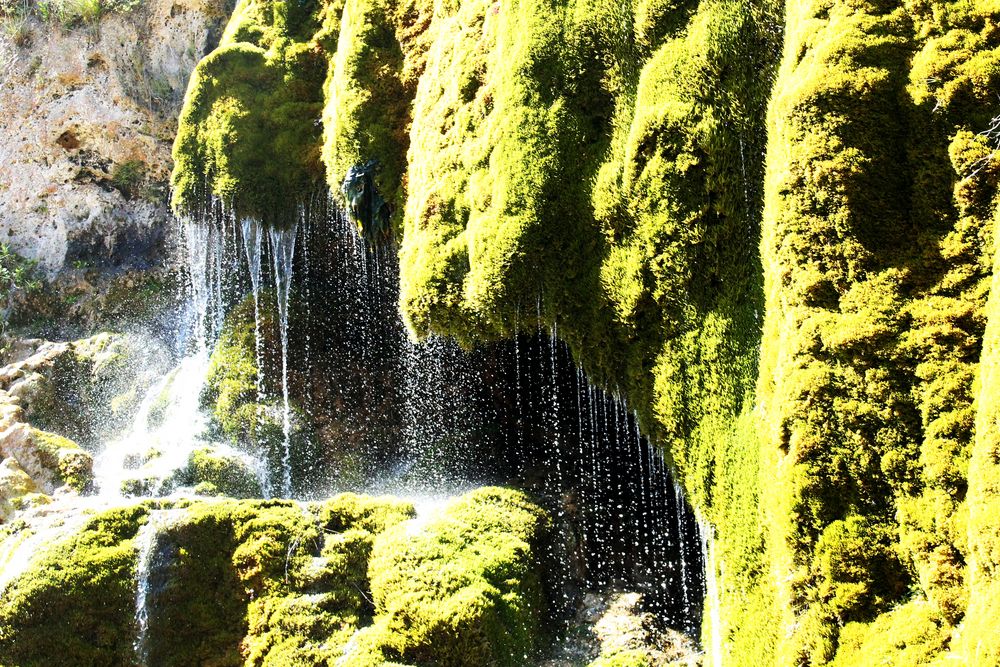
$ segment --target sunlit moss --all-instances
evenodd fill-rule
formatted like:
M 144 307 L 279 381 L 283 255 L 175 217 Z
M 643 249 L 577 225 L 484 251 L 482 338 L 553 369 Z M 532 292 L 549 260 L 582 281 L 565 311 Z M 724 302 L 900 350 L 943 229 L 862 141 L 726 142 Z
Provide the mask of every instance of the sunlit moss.
M 301 114 L 283 115 L 296 163 L 253 188 L 230 144 L 246 143 L 256 159 L 277 147 L 243 126 L 241 87 L 205 106 L 194 82 L 188 106 L 213 109 L 179 137 L 176 183 L 191 203 L 207 171 L 215 194 L 258 213 L 257 192 L 289 209 L 317 175 L 320 144 L 327 183 L 336 187 L 350 165 L 373 158 L 382 164 L 377 185 L 393 206 L 401 243 L 401 307 L 414 334 L 445 333 L 469 344 L 513 334 L 514 329 L 553 326 L 591 377 L 623 394 L 637 411 L 644 430 L 663 446 L 692 503 L 715 530 L 724 654 L 731 664 L 816 664 L 878 653 L 866 629 L 896 623 L 895 609 L 919 599 L 955 652 L 988 665 L 1000 650 L 985 634 L 997 606 L 995 525 L 992 347 L 981 357 L 994 255 L 1000 74 L 1000 8 L 986 0 L 896 2 L 675 0 L 418 1 L 348 0 L 289 23 L 265 3 L 242 3 L 220 50 L 242 44 L 231 57 L 256 78 L 271 69 L 280 35 L 321 47 L 324 69 L 308 66 L 285 79 L 308 83 Z M 366 630 L 358 641 L 378 657 L 377 630 Z M 891 662 L 917 655 L 888 648 L 880 655 Z M 233 397 L 249 390 L 248 374 L 233 385 Z M 316 135 L 317 104 L 322 107 L 323 141 Z

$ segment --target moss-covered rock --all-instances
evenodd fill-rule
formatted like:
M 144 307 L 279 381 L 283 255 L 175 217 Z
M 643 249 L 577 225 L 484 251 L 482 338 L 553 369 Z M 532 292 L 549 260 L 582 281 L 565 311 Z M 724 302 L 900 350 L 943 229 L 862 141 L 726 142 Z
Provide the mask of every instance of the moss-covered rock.
M 135 577 L 135 556 L 132 541 L 147 515 L 146 506 L 137 506 L 111 511 L 95 516 L 76 533 L 54 544 L 44 545 L 44 551 L 33 560 L 30 569 L 1 592 L 4 602 L 0 609 L 0 664 L 23 667 L 40 667 L 57 662 L 68 666 L 133 664 Z
M 29 475 L 35 485 L 48 494 L 63 486 L 79 493 L 87 489 L 92 481 L 92 456 L 75 443 L 67 438 L 32 427 L 24 423 L 15 423 L 0 434 L 0 455 L 16 459 L 19 468 Z
M 420 529 L 404 523 L 376 540 L 369 568 L 375 612 L 374 624 L 358 642 L 389 660 L 418 665 L 462 666 L 487 665 L 522 665 L 527 657 L 535 653 L 546 614 L 540 571 L 543 544 L 551 527 L 547 516 L 519 491 L 486 488 L 473 491 L 450 503 L 439 516 Z
M 913 641 L 960 659 L 992 665 L 1000 653 L 987 628 L 997 609 L 996 452 L 992 325 L 987 299 L 994 278 L 1000 66 L 1000 9 L 989 1 L 863 2 L 832 0 L 797 2 L 547 0 L 543 2 L 349 0 L 332 4 L 288 28 L 282 12 L 267 14 L 268 3 L 246 0 L 237 13 L 229 38 L 244 51 L 276 53 L 268 35 L 308 26 L 310 44 L 322 45 L 328 75 L 307 97 L 323 105 L 325 180 L 336 188 L 350 166 L 375 158 L 384 166 L 375 183 L 394 209 L 401 242 L 401 307 L 415 334 L 445 333 L 471 343 L 512 335 L 516 327 L 553 325 L 591 376 L 622 393 L 637 411 L 644 430 L 664 447 L 693 504 L 713 529 L 712 564 L 719 586 L 718 636 L 706 644 L 730 665 L 819 664 L 875 653 L 859 628 L 893 624 L 897 608 L 924 600 L 949 643 Z M 227 151 L 273 152 L 275 146 L 240 128 L 240 113 L 219 95 L 212 109 L 227 132 L 179 142 L 175 183 L 201 183 L 207 166 L 211 193 L 183 187 L 177 206 L 192 211 L 212 193 L 256 213 L 258 191 L 293 211 L 304 187 L 256 188 L 255 173 L 204 158 L 225 135 Z M 269 56 L 245 56 L 253 77 L 267 76 Z M 312 163 L 294 165 L 272 182 L 314 175 Z M 197 80 L 188 102 L 193 114 L 207 108 Z M 880 658 L 891 662 L 917 655 L 890 646 Z M 276 160 L 312 158 L 310 143 Z M 312 86 L 311 65 L 291 78 Z M 285 128 L 303 138 L 298 117 Z M 250 14 L 258 28 L 239 35 Z
M 177 486 L 193 487 L 196 493 L 203 495 L 221 495 L 236 498 L 260 498 L 263 494 L 261 482 L 245 458 L 234 451 L 229 451 L 209 446 L 192 451 L 186 466 L 175 473 L 165 484 L 165 489 Z
M 336 34 L 327 34 L 326 25 L 336 22 L 343 2 L 322 3 L 312 0 L 302 3 L 256 0 L 239 2 L 217 49 L 198 65 L 190 81 L 174 147 L 175 170 L 172 181 L 174 207 L 191 210 L 200 206 L 212 194 L 234 205 L 237 215 L 279 224 L 293 219 L 286 204 L 289 198 L 303 197 L 323 181 L 320 153 L 320 118 L 323 106 L 322 87 Z
M 346 494 L 321 502 L 226 500 L 143 503 L 96 514 L 78 531 L 46 546 L 3 593 L 5 603 L 0 610 L 0 663 L 30 667 L 37 665 L 133 665 L 140 659 L 155 665 L 383 665 L 403 656 L 417 665 L 522 664 L 523 656 L 535 649 L 546 609 L 541 593 L 538 549 L 548 524 L 547 516 L 519 492 L 483 488 L 458 499 L 428 523 L 414 523 L 414 507 L 408 502 Z

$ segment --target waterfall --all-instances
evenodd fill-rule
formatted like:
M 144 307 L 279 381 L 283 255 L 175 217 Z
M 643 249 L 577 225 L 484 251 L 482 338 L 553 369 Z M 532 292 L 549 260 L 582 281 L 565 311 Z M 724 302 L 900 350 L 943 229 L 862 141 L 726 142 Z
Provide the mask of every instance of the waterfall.
M 135 538 L 136 560 L 136 576 L 134 616 L 136 629 L 136 635 L 133 644 L 136 658 L 140 667 L 145 667 L 149 664 L 148 639 L 150 617 L 153 607 L 150 598 L 154 590 L 153 582 L 154 576 L 169 565 L 169 559 L 157 560 L 161 553 L 159 538 L 163 531 L 183 513 L 182 509 L 151 510 L 146 523 L 141 527 Z
M 182 359 L 176 367 L 151 387 L 144 396 L 127 432 L 117 440 L 107 443 L 94 462 L 95 481 L 102 497 L 119 497 L 123 495 L 156 495 L 161 492 L 163 483 L 172 473 L 185 465 L 193 451 L 203 444 L 201 437 L 207 427 L 207 420 L 201 409 L 200 396 L 208 368 L 209 351 L 200 345 L 191 355 Z
M 289 300 L 291 289 L 295 244 L 298 228 L 298 222 L 286 228 L 270 227 L 269 232 L 274 263 L 274 275 L 282 350 L 283 446 L 281 462 L 282 470 L 282 494 L 286 497 L 292 496 L 291 450 L 291 417 L 288 378 L 288 354 Z
M 258 220 L 251 218 L 245 218 L 241 225 L 244 248 L 246 254 L 254 306 L 255 357 L 257 368 L 257 402 L 263 401 L 264 397 L 263 372 L 263 344 L 260 326 L 261 315 L 260 310 L 260 295 L 262 260 L 262 226 Z

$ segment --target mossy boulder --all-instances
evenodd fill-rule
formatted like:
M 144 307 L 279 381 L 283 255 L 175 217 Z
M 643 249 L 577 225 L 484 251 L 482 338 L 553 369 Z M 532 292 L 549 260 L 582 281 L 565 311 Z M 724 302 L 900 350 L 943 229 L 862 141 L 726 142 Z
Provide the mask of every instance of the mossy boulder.
M 193 487 L 196 493 L 203 495 L 219 495 L 237 498 L 260 498 L 263 493 L 261 481 L 245 457 L 232 450 L 209 446 L 191 452 L 187 465 L 166 482 L 167 487 L 180 486 Z
M 541 573 L 544 544 L 551 526 L 548 517 L 521 492 L 491 488 L 475 490 L 448 504 L 439 517 L 432 518 L 422 529 L 403 524 L 383 535 L 374 545 L 369 570 L 376 622 L 361 643 L 380 649 L 386 659 L 419 665 L 468 666 L 489 664 L 520 665 L 538 649 L 539 631 L 546 619 Z
M 15 459 L 20 469 L 27 473 L 40 490 L 50 494 L 63 486 L 78 493 L 85 491 L 91 485 L 93 460 L 91 455 L 74 442 L 67 438 L 32 427 L 24 423 L 15 423 L 0 434 L 0 454 Z
M 0 662 L 31 667 L 45 665 L 133 665 L 141 655 L 148 665 L 276 665 L 383 664 L 403 662 L 419 665 L 519 664 L 537 647 L 546 608 L 541 592 L 541 544 L 548 526 L 547 516 L 518 491 L 483 488 L 453 501 L 441 514 L 425 522 L 415 521 L 414 505 L 401 500 L 345 494 L 320 502 L 228 500 L 150 501 L 97 514 L 42 549 L 3 593 L 6 604 L 0 608 Z M 136 618 L 137 584 L 143 582 L 145 633 L 139 637 Z
M 43 551 L 34 557 L 28 570 L 1 592 L 5 603 L 0 608 L 0 664 L 23 667 L 41 667 L 55 663 L 71 666 L 96 665 L 129 665 L 133 663 L 135 580 L 135 554 L 132 541 L 148 514 L 146 506 L 133 506 L 96 515 L 75 533 L 43 546 Z

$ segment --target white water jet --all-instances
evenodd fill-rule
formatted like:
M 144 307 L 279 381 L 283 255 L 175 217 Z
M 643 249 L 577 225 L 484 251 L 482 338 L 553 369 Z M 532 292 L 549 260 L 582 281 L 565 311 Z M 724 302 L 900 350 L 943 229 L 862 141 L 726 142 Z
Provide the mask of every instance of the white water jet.
M 298 228 L 298 222 L 287 228 L 271 227 L 269 231 L 274 262 L 274 275 L 279 318 L 282 353 L 283 430 L 283 446 L 281 463 L 282 469 L 282 492 L 285 497 L 290 497 L 292 492 L 291 463 L 291 416 L 288 380 L 288 343 L 289 307 L 296 237 Z
M 261 223 L 257 220 L 252 218 L 245 218 L 241 225 L 243 242 L 248 264 L 254 308 L 255 357 L 257 368 L 257 402 L 262 402 L 264 398 L 263 381 L 263 345 L 260 327 L 260 294 L 262 259 L 262 240 L 263 236 Z
M 202 438 L 207 426 L 207 420 L 201 409 L 200 397 L 207 373 L 209 359 L 207 350 L 200 349 L 184 359 L 146 393 L 127 433 L 117 440 L 107 443 L 103 451 L 95 458 L 94 467 L 95 482 L 102 497 L 120 497 L 127 492 L 132 495 L 152 495 L 160 492 L 164 481 L 187 464 L 191 453 L 206 444 Z M 123 488 L 128 484 L 134 485 L 131 489 Z
M 133 645 L 139 665 L 143 667 L 148 666 L 148 635 L 151 606 L 149 598 L 151 573 L 156 565 L 158 538 L 161 533 L 185 511 L 181 509 L 168 509 L 166 510 L 152 510 L 146 523 L 142 526 L 137 534 L 134 542 L 137 554 L 136 569 L 136 588 L 134 612 L 136 628 L 136 635 Z
M 683 490 L 675 477 L 674 484 L 674 493 L 676 505 L 676 512 L 675 516 L 679 542 L 681 573 L 683 600 L 685 611 L 689 610 L 691 602 L 688 584 L 687 569 L 686 563 L 687 559 L 683 549 L 685 542 L 685 536 L 683 516 L 683 509 L 685 502 Z M 706 570 L 708 566 L 706 563 Z

